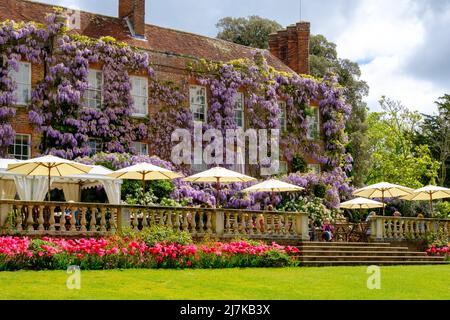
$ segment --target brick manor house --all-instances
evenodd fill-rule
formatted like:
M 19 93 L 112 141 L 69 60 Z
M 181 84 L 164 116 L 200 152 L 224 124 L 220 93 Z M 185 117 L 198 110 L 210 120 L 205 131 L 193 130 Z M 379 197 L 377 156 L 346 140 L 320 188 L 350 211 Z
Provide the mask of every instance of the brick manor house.
M 145 24 L 145 0 L 119 0 L 118 17 L 112 17 L 81 11 L 80 16 L 80 28 L 74 31 L 94 39 L 104 36 L 111 36 L 120 41 L 145 50 L 148 54 L 158 79 L 174 81 L 186 90 L 196 120 L 206 119 L 209 100 L 208 90 L 197 83 L 191 76 L 187 68 L 188 63 L 202 59 L 210 61 L 226 62 L 232 60 L 252 57 L 254 49 L 229 42 L 181 31 Z M 17 110 L 13 125 L 16 135 L 14 143 L 9 149 L 9 154 L 19 159 L 27 159 L 37 155 L 41 136 L 34 131 L 29 121 L 26 106 L 29 101 L 32 90 L 44 76 L 43 66 L 22 61 L 19 66 L 19 72 L 12 71 L 11 75 L 17 84 Z M 269 49 L 263 52 L 270 66 L 280 71 L 309 74 L 309 51 L 310 23 L 301 22 L 270 35 Z M 0 21 L 6 20 L 44 22 L 45 14 L 53 12 L 53 6 L 26 0 L 0 0 Z M 133 117 L 140 118 L 151 117 L 162 107 L 152 104 L 149 98 L 148 78 L 138 74 L 131 74 L 132 94 L 136 106 Z M 86 108 L 100 108 L 102 101 L 102 73 L 100 65 L 92 64 L 89 70 L 89 88 L 85 94 L 84 101 Z M 245 129 L 247 123 L 246 110 L 243 97 L 236 97 L 235 117 L 237 123 Z M 317 108 L 313 108 L 315 115 L 308 118 L 310 131 L 320 132 L 320 116 Z M 133 143 L 139 155 L 151 153 L 146 141 L 137 141 Z M 102 151 L 102 140 L 91 139 L 89 144 L 93 153 Z M 316 172 L 320 172 L 320 165 L 311 159 L 305 158 L 309 168 Z M 288 171 L 286 163 L 281 161 L 280 174 Z M 278 101 L 282 110 L 286 108 L 284 101 Z M 288 115 L 284 114 L 281 121 L 285 120 Z M 315 135 L 311 135 L 310 139 L 314 139 Z

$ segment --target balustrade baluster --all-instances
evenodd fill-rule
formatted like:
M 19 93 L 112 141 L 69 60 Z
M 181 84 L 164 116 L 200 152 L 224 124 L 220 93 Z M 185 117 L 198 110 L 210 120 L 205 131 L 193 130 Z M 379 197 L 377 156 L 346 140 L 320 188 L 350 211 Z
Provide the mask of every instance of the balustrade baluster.
M 100 225 L 100 232 L 105 233 L 107 231 L 106 226 L 106 211 L 105 207 L 102 207 L 99 209 L 101 214 Z
M 156 219 L 155 214 L 156 216 L 156 212 L 155 210 L 151 210 L 149 211 L 150 221 L 150 226 L 154 226 L 156 223 Z
M 68 208 L 69 212 L 71 212 L 70 229 L 69 231 L 71 232 L 75 232 L 77 231 L 76 226 L 75 209 L 77 208 L 70 207 Z
M 50 206 L 48 207 L 49 213 L 49 226 L 48 230 L 51 232 L 54 232 L 56 230 L 55 225 L 55 206 Z
M 190 212 L 191 216 L 191 232 L 192 236 L 196 236 L 197 232 L 197 226 L 196 219 L 197 213 L 196 211 L 192 211 Z
M 33 210 L 33 206 L 27 206 L 27 231 L 34 231 L 34 225 Z
M 45 206 L 41 205 L 42 206 L 37 206 L 38 210 L 38 229 L 36 229 L 42 233 L 45 229 L 44 228 L 44 212 Z
M 20 232 L 23 231 L 22 222 L 22 210 L 23 206 L 21 205 L 17 205 L 17 214 L 15 223 L 16 225 L 16 230 Z
M 250 236 L 254 235 L 254 230 L 253 219 L 253 215 L 250 211 L 250 213 L 248 213 L 248 232 Z
M 264 230 L 263 234 L 266 236 L 269 236 L 270 232 L 269 223 L 269 215 L 267 214 L 263 214 L 264 219 L 263 223 L 264 221 Z
M 109 224 L 110 228 L 109 229 L 111 233 L 112 233 L 116 232 L 117 228 L 116 228 L 117 210 L 119 209 L 115 208 L 111 208 L 110 211 L 110 215 Z
M 147 214 L 148 214 L 147 209 L 143 208 L 139 211 L 142 213 L 142 228 L 144 229 L 148 227 L 148 222 L 147 217 L 148 219 Z
M 163 226 L 164 224 L 165 226 L 165 222 L 164 219 L 166 211 L 164 210 L 160 210 L 159 217 L 159 225 Z
M 276 235 L 275 218 L 274 220 L 275 216 L 273 214 L 269 215 L 271 216 L 271 233 L 272 235 Z
M 225 234 L 231 234 L 231 229 L 230 216 L 230 212 L 226 212 L 225 215 Z
M 97 212 L 96 208 L 92 207 L 90 209 L 89 207 L 90 215 L 89 232 L 92 233 L 96 232 L 97 230 L 97 223 L 96 214 Z M 87 207 L 85 211 L 84 209 L 85 214 L 87 214 L 88 209 Z
M 174 220 L 175 218 L 174 228 L 175 232 L 179 232 L 180 230 L 180 212 L 177 210 L 175 210 L 174 213 Z
M 212 215 L 210 211 L 207 211 L 207 223 L 206 221 L 207 233 L 208 235 L 212 234 L 212 226 L 211 215 Z
M 258 213 L 259 214 L 256 214 L 255 222 L 256 230 L 257 235 L 260 236 L 262 234 L 262 230 L 261 230 L 262 228 L 261 223 L 262 219 L 262 215 Z
M 172 216 L 173 214 L 170 208 L 166 213 L 166 225 L 171 229 L 173 229 Z
M 86 217 L 87 213 L 87 208 L 78 207 L 78 216 L 80 220 L 80 232 L 84 234 L 86 234 L 88 230 L 87 229 L 87 221 Z
M 234 234 L 239 234 L 239 227 L 238 218 L 238 214 L 236 211 L 233 216 L 234 217 L 233 228 Z
M 182 231 L 184 231 L 189 232 L 190 230 L 189 231 L 188 214 L 190 214 L 185 211 L 183 211 L 182 214 Z

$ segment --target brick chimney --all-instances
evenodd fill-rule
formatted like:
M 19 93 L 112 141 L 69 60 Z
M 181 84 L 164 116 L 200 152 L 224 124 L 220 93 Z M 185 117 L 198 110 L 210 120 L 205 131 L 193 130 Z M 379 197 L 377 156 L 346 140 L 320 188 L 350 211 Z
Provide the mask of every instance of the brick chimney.
M 310 74 L 309 61 L 309 52 L 310 30 L 310 22 L 300 22 L 298 23 L 287 27 L 286 30 L 281 30 L 276 33 L 270 34 L 269 39 L 269 48 L 271 53 L 282 61 L 298 74 Z
M 138 38 L 145 38 L 145 0 L 119 0 L 119 18 L 125 19 L 132 35 Z

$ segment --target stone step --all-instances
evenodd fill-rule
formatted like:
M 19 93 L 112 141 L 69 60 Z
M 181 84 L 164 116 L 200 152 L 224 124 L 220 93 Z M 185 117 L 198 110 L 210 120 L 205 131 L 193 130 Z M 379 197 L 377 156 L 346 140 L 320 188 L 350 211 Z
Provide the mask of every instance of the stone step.
M 301 262 L 301 266 L 308 267 L 315 267 L 338 266 L 369 266 L 373 265 L 380 266 L 385 266 L 418 265 L 444 265 L 450 263 L 443 261 L 385 261 L 368 260 L 364 261 L 309 261 Z
M 422 257 L 414 256 L 369 256 L 371 255 L 365 256 L 326 256 L 320 255 L 322 256 L 299 256 L 298 260 L 305 262 L 306 261 L 345 261 L 349 262 L 358 261 L 376 261 L 380 262 L 385 261 L 397 261 L 401 262 L 412 261 L 443 261 L 443 257 L 430 257 L 426 256 Z
M 301 251 L 309 252 L 310 251 L 408 251 L 408 248 L 406 247 L 375 246 L 300 246 L 297 248 Z
M 357 251 L 349 251 L 351 250 L 346 251 L 324 250 L 303 250 L 297 255 L 305 257 L 312 256 L 411 256 L 426 257 L 426 252 L 411 252 L 406 250 L 398 251 Z

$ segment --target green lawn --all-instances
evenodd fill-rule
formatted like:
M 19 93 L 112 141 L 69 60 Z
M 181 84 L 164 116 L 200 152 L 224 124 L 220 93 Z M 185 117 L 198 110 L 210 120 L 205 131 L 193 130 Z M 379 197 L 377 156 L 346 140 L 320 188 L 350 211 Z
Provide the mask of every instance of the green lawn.
M 0 272 L 0 299 L 183 299 L 214 299 L 226 300 L 241 299 L 245 300 L 258 299 L 374 299 L 450 299 L 450 266 L 441 266 L 381 267 L 381 290 L 368 290 L 366 284 L 368 276 L 366 267 L 259 269 L 192 270 L 147 270 L 81 271 L 81 290 L 68 290 L 66 286 L 67 273 L 63 271 L 33 272 L 32 271 Z

